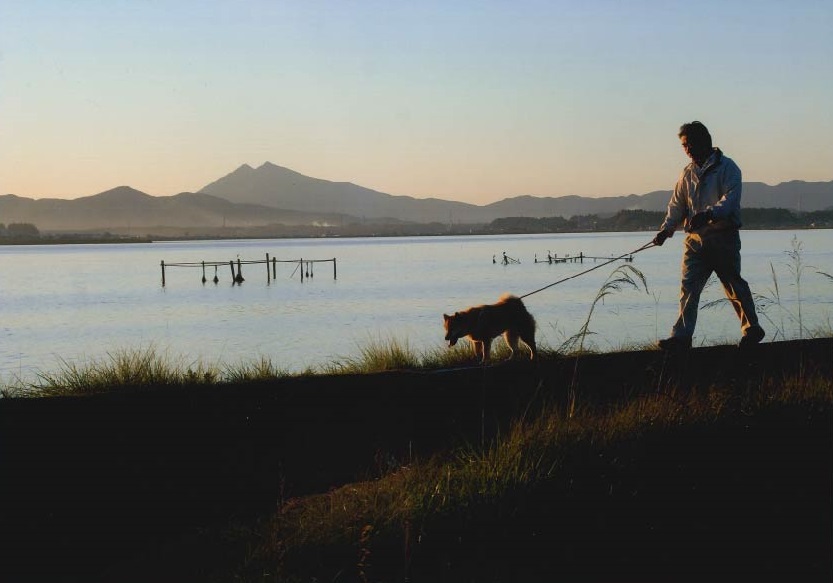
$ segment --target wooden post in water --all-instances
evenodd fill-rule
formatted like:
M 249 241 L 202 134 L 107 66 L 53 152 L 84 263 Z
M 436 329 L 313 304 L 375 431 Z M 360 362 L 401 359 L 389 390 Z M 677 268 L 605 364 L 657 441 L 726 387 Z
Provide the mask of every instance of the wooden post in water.
M 272 260 L 272 276 L 276 281 L 276 257 L 273 257 Z
M 230 259 L 229 263 L 231 271 L 232 282 L 234 282 L 236 281 L 236 277 L 235 275 L 233 261 L 231 260 Z
M 207 280 L 206 278 L 205 267 L 205 263 L 206 262 L 202 261 L 202 283 L 205 284 Z
M 241 284 L 244 280 L 242 274 L 241 261 L 238 256 L 237 263 L 237 277 L 236 281 Z
M 161 262 L 162 283 L 162 287 L 165 287 L 165 263 L 163 259 Z
M 334 280 L 338 279 L 337 278 L 337 275 L 336 258 L 333 258 L 333 268 Z
M 267 284 L 270 283 L 270 272 L 269 257 L 269 253 L 266 253 L 266 264 L 267 280 Z

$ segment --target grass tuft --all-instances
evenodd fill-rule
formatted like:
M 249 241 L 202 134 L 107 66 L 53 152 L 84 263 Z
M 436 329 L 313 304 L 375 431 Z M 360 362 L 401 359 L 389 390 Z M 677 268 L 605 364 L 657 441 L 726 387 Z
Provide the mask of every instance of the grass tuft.
M 276 379 L 284 377 L 290 376 L 289 371 L 274 364 L 270 357 L 262 356 L 259 360 L 252 363 L 245 363 L 235 366 L 226 366 L 223 370 L 222 380 L 233 383 Z
M 421 359 L 419 354 L 411 348 L 407 340 L 401 341 L 394 337 L 386 341 L 370 339 L 366 344 L 358 346 L 358 355 L 347 357 L 322 367 L 323 371 L 328 374 L 366 374 L 384 371 L 419 368 Z
M 188 365 L 173 363 L 167 358 L 159 354 L 153 346 L 139 350 L 121 350 L 108 353 L 106 359 L 93 361 L 83 365 L 62 361 L 57 373 L 38 373 L 36 382 L 28 385 L 27 392 L 39 396 L 78 395 L 86 395 L 118 390 L 163 386 L 177 386 L 207 384 L 215 382 L 219 375 L 215 368 L 207 368 L 200 363 Z

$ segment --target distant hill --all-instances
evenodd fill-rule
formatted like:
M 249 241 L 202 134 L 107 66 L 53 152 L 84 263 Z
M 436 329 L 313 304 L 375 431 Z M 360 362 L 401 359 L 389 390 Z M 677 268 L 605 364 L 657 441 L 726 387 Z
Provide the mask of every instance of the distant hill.
M 394 219 L 417 222 L 465 223 L 484 223 L 508 216 L 546 217 L 559 216 L 566 217 L 588 214 L 611 215 L 621 210 L 665 211 L 672 190 L 651 192 L 646 194 L 596 198 L 577 196 L 548 197 L 516 196 L 483 206 L 435 199 L 419 199 L 382 193 L 349 183 L 334 182 L 313 178 L 267 162 L 256 169 L 246 165 L 199 190 L 234 202 L 255 204 L 288 209 L 326 211 L 376 219 Z M 833 209 L 833 181 L 815 183 L 792 181 L 773 186 L 760 183 L 744 183 L 743 202 L 744 207 L 777 208 L 806 211 Z
M 443 226 L 484 225 L 505 217 L 572 217 L 586 215 L 611 217 L 621 210 L 664 211 L 672 191 L 656 191 L 645 194 L 598 198 L 577 196 L 548 197 L 516 196 L 483 206 L 434 198 L 422 199 L 387 194 L 346 182 L 333 182 L 310 177 L 268 162 L 257 168 L 245 165 L 194 193 L 190 192 L 156 198 L 125 185 L 95 195 L 72 199 L 31 199 L 8 194 L 0 197 L 0 223 L 31 223 L 44 232 L 76 232 L 91 231 L 138 235 L 177 236 L 183 234 L 221 236 L 233 228 L 244 229 L 271 228 L 258 232 L 265 236 L 278 236 L 309 231 L 310 226 L 331 226 L 362 225 L 362 229 L 351 232 L 367 232 L 367 225 L 388 225 L 371 232 L 384 233 L 406 233 L 423 232 L 403 225 L 434 223 L 432 234 Z M 833 182 L 791 181 L 772 186 L 761 183 L 744 183 L 743 204 L 745 208 L 781 208 L 805 212 L 833 209 Z
M 369 219 L 391 219 L 423 223 L 432 222 L 452 222 L 473 223 L 488 222 L 490 215 L 477 205 L 431 198 L 419 199 L 408 196 L 396 196 L 376 191 L 347 182 L 333 182 L 306 176 L 289 169 L 268 162 L 255 169 L 248 165 L 243 165 L 233 172 L 202 188 L 199 192 L 214 195 L 236 203 L 246 203 L 311 212 L 324 210 Z
M 665 211 L 672 194 L 671 190 L 655 191 L 646 194 L 596 198 L 576 196 L 550 197 L 524 196 L 509 198 L 484 207 L 496 218 L 512 216 L 545 217 L 561 216 L 567 218 L 579 215 L 594 214 L 604 216 L 610 216 L 621 210 Z M 792 181 L 773 186 L 758 182 L 747 182 L 743 184 L 742 205 L 746 208 L 783 208 L 795 211 L 807 212 L 833 209 L 833 182 L 814 182 Z
M 57 199 L 31 199 L 10 195 L 0 196 L 0 223 L 33 223 L 42 231 L 77 231 L 104 230 L 124 232 L 131 229 L 140 234 L 147 232 L 157 233 L 165 227 L 187 228 L 210 227 L 248 227 L 274 223 L 297 225 L 315 223 L 340 225 L 346 220 L 356 220 L 333 213 L 315 213 L 281 209 L 250 204 L 235 204 L 224 199 L 201 193 L 186 193 L 165 197 L 155 197 L 126 186 L 122 186 L 94 195 L 71 200 Z
M 486 207 L 495 219 L 512 216 L 531 217 L 560 217 L 569 218 L 575 216 L 594 214 L 604 216 L 612 215 L 621 210 L 639 210 L 652 211 L 665 210 L 672 193 L 672 191 L 657 191 L 642 195 L 633 195 L 595 198 L 578 196 L 547 197 L 520 196 L 502 200 L 491 204 Z

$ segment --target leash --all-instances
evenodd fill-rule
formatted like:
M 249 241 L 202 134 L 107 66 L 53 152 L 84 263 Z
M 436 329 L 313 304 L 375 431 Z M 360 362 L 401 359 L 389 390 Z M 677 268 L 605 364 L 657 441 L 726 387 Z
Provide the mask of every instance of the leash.
M 518 297 L 522 299 L 550 288 L 559 284 L 583 275 L 629 256 L 634 255 L 640 252 L 656 245 L 652 241 L 635 250 L 624 254 L 588 269 L 557 281 Z

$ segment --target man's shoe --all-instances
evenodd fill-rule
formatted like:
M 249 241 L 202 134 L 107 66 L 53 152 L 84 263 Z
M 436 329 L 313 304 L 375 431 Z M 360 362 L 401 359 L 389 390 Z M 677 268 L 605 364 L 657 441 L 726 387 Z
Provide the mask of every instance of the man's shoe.
M 748 328 L 739 343 L 739 348 L 744 348 L 755 345 L 761 342 L 765 335 L 765 331 L 759 326 L 753 326 Z
M 691 348 L 692 344 L 692 338 L 689 336 L 673 336 L 668 338 L 658 341 L 658 347 L 662 350 L 670 351 L 679 350 L 686 350 Z

